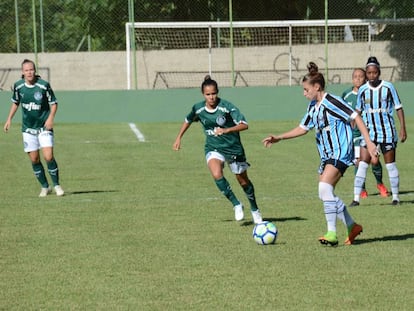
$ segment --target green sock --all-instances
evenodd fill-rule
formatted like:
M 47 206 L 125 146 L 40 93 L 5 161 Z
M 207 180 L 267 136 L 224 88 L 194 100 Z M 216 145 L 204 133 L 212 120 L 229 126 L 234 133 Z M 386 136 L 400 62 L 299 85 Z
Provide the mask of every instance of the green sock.
M 215 182 L 217 186 L 220 191 L 228 200 L 232 202 L 233 206 L 240 204 L 240 202 L 236 197 L 233 192 L 230 185 L 227 180 L 223 177 L 221 179 L 215 180 Z
M 252 211 L 256 211 L 258 208 L 256 201 L 255 194 L 255 192 L 253 184 L 250 181 L 243 189 L 250 203 L 251 209 Z
M 382 166 L 380 162 L 379 161 L 377 165 L 372 165 L 372 171 L 375 177 L 377 184 L 382 184 L 383 182 L 383 174 Z
M 40 162 L 38 163 L 32 163 L 32 168 L 35 175 L 39 182 L 42 186 L 44 188 L 48 188 L 49 186 L 42 163 Z
M 59 172 L 57 164 L 55 160 L 55 159 L 50 160 L 52 161 L 47 162 L 48 171 L 54 185 L 55 186 L 59 185 Z

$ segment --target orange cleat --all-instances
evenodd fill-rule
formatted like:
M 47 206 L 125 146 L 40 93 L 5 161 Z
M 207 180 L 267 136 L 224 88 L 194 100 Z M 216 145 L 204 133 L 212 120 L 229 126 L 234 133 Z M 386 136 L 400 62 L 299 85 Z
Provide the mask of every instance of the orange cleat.
M 362 190 L 362 192 L 360 194 L 360 198 L 367 198 L 368 196 L 368 194 L 366 190 Z
M 383 184 L 377 184 L 377 188 L 379 191 L 381 197 L 388 197 L 388 191 L 385 185 Z
M 359 234 L 363 232 L 363 227 L 360 225 L 356 223 L 355 223 L 349 228 L 348 229 L 348 237 L 345 241 L 345 245 L 352 245 L 355 239 Z

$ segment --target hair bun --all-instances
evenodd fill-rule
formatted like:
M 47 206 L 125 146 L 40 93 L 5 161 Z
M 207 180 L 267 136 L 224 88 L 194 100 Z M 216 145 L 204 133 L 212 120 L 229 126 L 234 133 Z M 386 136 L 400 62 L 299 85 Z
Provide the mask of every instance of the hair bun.
M 372 56 L 368 58 L 367 62 L 366 67 L 373 65 L 379 68 L 380 66 L 380 64 L 375 56 Z
M 318 71 L 318 66 L 313 62 L 309 62 L 309 64 L 307 66 L 308 72 L 311 73 L 317 73 Z
M 212 80 L 210 75 L 206 75 L 204 78 L 204 81 Z

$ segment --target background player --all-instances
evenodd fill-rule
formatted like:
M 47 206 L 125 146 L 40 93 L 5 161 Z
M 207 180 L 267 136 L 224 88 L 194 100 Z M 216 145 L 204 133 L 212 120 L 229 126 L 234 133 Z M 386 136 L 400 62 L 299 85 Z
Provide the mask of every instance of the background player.
M 63 196 L 64 192 L 59 182 L 59 169 L 53 153 L 54 139 L 53 127 L 54 123 L 54 119 L 57 109 L 57 102 L 53 91 L 48 82 L 40 78 L 36 73 L 35 65 L 33 61 L 25 59 L 22 64 L 22 78 L 15 83 L 13 88 L 12 103 L 8 117 L 4 125 L 4 131 L 7 133 L 11 126 L 12 119 L 20 105 L 22 108 L 22 126 L 24 150 L 28 155 L 31 161 L 33 171 L 42 188 L 39 197 L 45 197 L 51 192 L 44 168 L 40 160 L 39 150 L 42 149 L 43 157 L 46 162 L 48 171 L 53 183 L 55 192 L 57 196 Z
M 392 195 L 392 204 L 397 206 L 400 202 L 399 195 L 399 173 L 395 162 L 396 158 L 395 152 L 397 147 L 398 136 L 393 115 L 395 108 L 400 124 L 400 139 L 403 143 L 407 138 L 405 122 L 404 111 L 397 92 L 393 84 L 389 82 L 380 79 L 380 65 L 376 57 L 369 57 L 366 66 L 366 75 L 368 82 L 360 87 L 358 94 L 356 109 L 361 112 L 365 122 L 369 130 L 370 138 L 378 147 L 383 154 L 390 182 Z M 354 199 L 352 204 L 359 205 L 359 200 L 361 191 L 366 178 L 367 167 L 371 161 L 371 156 L 364 146 L 361 150 L 360 162 L 354 183 Z
M 364 68 L 354 68 L 352 75 L 352 82 L 353 86 L 343 92 L 342 97 L 349 104 L 355 109 L 357 101 L 357 96 L 360 86 L 366 82 L 366 74 Z M 379 192 L 382 197 L 388 197 L 388 191 L 386 187 L 383 183 L 383 172 L 381 164 L 379 160 L 377 165 L 372 165 L 372 171 L 377 183 L 377 188 Z M 354 124 L 353 129 L 354 155 L 355 157 L 355 174 L 356 174 L 358 167 L 360 155 L 360 143 L 362 138 L 361 134 L 358 128 Z M 368 195 L 364 182 L 360 196 L 362 198 L 366 198 Z M 353 206 L 351 202 L 351 206 Z

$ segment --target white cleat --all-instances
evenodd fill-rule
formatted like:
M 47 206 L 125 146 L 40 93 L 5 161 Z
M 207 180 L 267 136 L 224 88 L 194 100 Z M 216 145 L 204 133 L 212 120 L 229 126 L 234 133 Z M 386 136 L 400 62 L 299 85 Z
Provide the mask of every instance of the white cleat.
M 39 197 L 46 197 L 47 195 L 51 193 L 51 188 L 49 187 L 45 188 L 41 188 L 41 193 L 40 191 Z
M 54 187 L 55 192 L 57 196 L 62 196 L 64 195 L 64 191 L 60 185 L 58 185 Z
M 237 204 L 239 205 L 234 206 L 235 218 L 236 221 L 240 221 L 244 219 L 244 212 L 243 210 L 244 208 L 242 204 Z
M 263 222 L 262 216 L 260 210 L 258 209 L 254 211 L 251 211 L 252 217 L 255 224 L 258 224 Z

